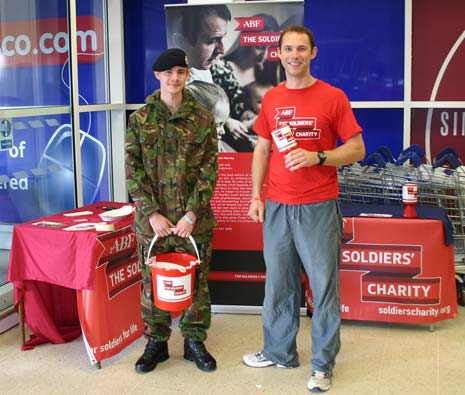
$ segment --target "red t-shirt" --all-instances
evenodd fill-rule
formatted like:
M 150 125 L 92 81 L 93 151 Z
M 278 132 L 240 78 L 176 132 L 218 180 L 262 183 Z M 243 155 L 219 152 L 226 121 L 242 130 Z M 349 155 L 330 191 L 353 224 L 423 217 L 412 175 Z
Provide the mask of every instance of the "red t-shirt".
M 318 80 L 309 87 L 301 89 L 288 89 L 284 82 L 268 91 L 265 95 L 260 112 L 253 130 L 261 137 L 272 140 L 271 132 L 276 129 L 288 124 L 291 128 L 297 141 L 297 147 L 312 151 L 331 150 L 336 147 L 338 138 L 343 142 L 361 132 L 361 128 L 356 120 L 348 99 L 343 91 L 325 82 Z M 337 173 L 337 168 L 333 166 L 318 166 L 306 167 L 292 172 L 284 167 L 284 153 L 279 153 L 273 141 L 268 174 L 266 197 L 273 201 L 286 204 L 303 204 L 314 203 L 337 198 L 339 193 Z

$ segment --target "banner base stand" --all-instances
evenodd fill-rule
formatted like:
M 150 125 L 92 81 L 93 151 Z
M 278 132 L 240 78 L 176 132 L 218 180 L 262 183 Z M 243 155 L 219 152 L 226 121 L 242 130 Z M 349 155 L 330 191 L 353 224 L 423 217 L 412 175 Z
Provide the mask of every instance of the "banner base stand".
M 217 314 L 249 314 L 262 315 L 262 306 L 257 306 L 235 305 L 211 305 L 211 309 L 212 313 Z M 307 310 L 305 307 L 301 307 L 300 312 L 300 316 L 307 316 Z

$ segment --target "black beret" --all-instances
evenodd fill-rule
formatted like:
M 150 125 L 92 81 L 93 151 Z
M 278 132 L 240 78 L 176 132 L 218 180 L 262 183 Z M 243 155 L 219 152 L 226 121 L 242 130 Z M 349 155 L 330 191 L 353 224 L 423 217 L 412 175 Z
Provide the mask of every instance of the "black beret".
M 165 71 L 177 66 L 182 67 L 188 67 L 188 59 L 186 53 L 182 50 L 178 48 L 171 48 L 161 53 L 158 58 L 154 62 L 152 67 L 154 71 L 159 71 L 157 72 Z

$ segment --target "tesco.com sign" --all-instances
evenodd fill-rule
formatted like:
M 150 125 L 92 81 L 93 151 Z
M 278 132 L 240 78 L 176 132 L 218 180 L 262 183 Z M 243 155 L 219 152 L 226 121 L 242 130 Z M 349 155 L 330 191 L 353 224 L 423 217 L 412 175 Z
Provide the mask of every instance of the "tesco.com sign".
M 68 58 L 68 53 L 70 45 L 67 18 L 54 18 L 29 21 L 4 22 L 0 24 L 0 67 L 8 67 L 50 65 L 63 64 Z M 103 23 L 101 19 L 94 16 L 79 16 L 77 20 L 77 42 L 78 62 L 83 63 L 91 63 L 100 59 L 104 52 L 103 29 Z

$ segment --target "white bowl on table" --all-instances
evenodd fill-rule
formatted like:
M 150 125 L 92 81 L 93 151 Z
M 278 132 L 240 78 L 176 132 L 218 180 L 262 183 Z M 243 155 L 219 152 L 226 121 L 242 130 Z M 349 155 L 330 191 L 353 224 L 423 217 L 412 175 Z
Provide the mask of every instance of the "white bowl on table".
M 129 215 L 134 211 L 134 207 L 130 205 L 126 205 L 122 207 L 121 208 L 107 211 L 104 212 L 99 214 L 99 216 L 104 222 L 115 221 L 121 219 Z

